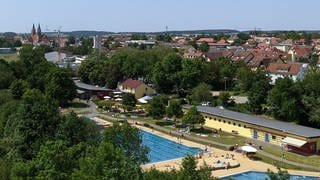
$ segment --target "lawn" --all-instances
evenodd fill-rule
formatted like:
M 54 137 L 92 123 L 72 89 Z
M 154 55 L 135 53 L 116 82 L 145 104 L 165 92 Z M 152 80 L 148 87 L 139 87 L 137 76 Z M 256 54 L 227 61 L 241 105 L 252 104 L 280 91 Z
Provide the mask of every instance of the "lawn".
M 284 158 L 290 161 L 298 162 L 298 163 L 311 165 L 316 166 L 320 166 L 320 155 L 316 155 L 306 156 L 290 152 L 284 151 Z M 266 152 L 274 155 L 280 157 L 282 156 L 282 152 L 281 149 L 277 148 L 268 147 L 264 147 L 263 150 L 264 151 Z
M 17 53 L 12 53 L 8 54 L 0 54 L 0 59 L 3 59 L 7 61 L 8 62 L 12 61 L 16 61 L 18 58 Z
M 264 162 L 270 164 L 276 164 L 277 166 L 281 168 L 288 169 L 299 170 L 310 171 L 310 169 L 308 169 L 292 165 L 284 163 L 280 161 L 276 161 L 272 159 L 271 159 L 268 157 L 266 157 L 260 154 L 256 154 L 255 157 L 256 160 Z

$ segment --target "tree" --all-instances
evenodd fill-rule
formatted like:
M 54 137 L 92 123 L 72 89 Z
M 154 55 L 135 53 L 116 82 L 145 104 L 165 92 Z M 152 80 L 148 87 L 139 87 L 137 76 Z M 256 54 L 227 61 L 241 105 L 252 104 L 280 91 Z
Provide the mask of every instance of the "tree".
M 157 35 L 156 40 L 158 41 L 171 42 L 172 40 L 171 36 L 167 33 L 163 34 Z
M 179 85 L 180 89 L 186 90 L 190 90 L 192 88 L 196 86 L 200 83 L 204 81 L 206 72 L 205 71 L 205 67 L 204 63 L 202 59 L 195 59 L 191 60 L 187 59 L 183 59 L 182 62 L 182 68 L 180 72 L 179 73 L 180 84 Z
M 198 104 L 202 102 L 207 102 L 212 100 L 212 96 L 210 91 L 211 89 L 212 88 L 208 85 L 204 83 L 201 83 L 193 89 L 192 92 L 191 98 L 193 103 L 196 104 Z
M 152 82 L 154 83 L 155 87 L 158 92 L 169 93 L 178 89 L 179 83 L 179 72 L 181 71 L 182 67 L 182 58 L 179 56 L 175 54 L 168 54 L 164 59 L 157 63 L 153 69 L 152 74 Z
M 20 99 L 24 93 L 25 93 L 28 88 L 29 85 L 28 84 L 26 81 L 19 79 L 14 81 L 13 81 L 10 86 L 9 88 L 13 98 L 16 99 Z
M 126 93 L 125 93 L 122 98 L 123 98 L 122 103 L 123 104 L 125 109 L 129 111 L 131 111 L 135 106 L 137 101 L 134 94 Z
M 149 161 L 147 155 L 149 151 L 147 147 L 144 145 L 142 145 L 142 142 L 141 135 L 138 129 L 129 125 L 126 121 L 121 125 L 118 123 L 114 123 L 113 126 L 106 128 L 104 134 L 104 142 L 108 142 L 115 146 L 113 147 L 119 148 L 122 150 L 125 156 L 126 157 L 133 161 L 136 165 L 140 165 Z
M 198 112 L 196 107 L 194 106 L 192 107 L 191 107 L 183 117 L 182 120 L 182 122 L 189 125 L 193 128 L 195 124 L 201 124 L 201 125 L 205 123 L 205 119 L 204 118 L 200 113 L 201 112 Z
M 301 104 L 301 95 L 299 89 L 298 89 L 296 84 L 294 84 L 293 80 L 287 77 L 283 78 L 281 78 L 276 80 L 275 85 L 268 95 L 268 99 L 269 111 L 274 117 L 280 120 L 287 121 L 295 121 L 299 120 L 302 114 L 301 109 L 302 109 Z
M 76 86 L 71 77 L 71 73 L 69 70 L 61 68 L 56 68 L 51 71 L 48 75 L 46 89 L 46 94 L 51 97 L 57 100 L 58 101 L 60 106 L 66 106 L 70 100 L 73 100 L 76 96 Z
M 86 157 L 80 159 L 79 170 L 75 170 L 72 174 L 72 179 L 142 179 L 142 172 L 140 166 L 132 162 L 132 158 L 125 156 L 120 148 L 119 148 L 108 142 L 104 141 L 97 147 L 99 148 L 93 147 L 89 147 L 86 154 Z M 130 132 L 128 135 L 129 140 L 131 137 L 129 136 Z M 116 133 L 111 136 L 115 137 Z M 124 138 L 119 140 L 125 140 Z M 134 146 L 130 148 L 135 148 Z
M 230 99 L 230 94 L 227 92 L 220 92 L 219 97 L 218 97 L 220 101 L 223 106 L 227 106 Z
M 0 89 L 7 89 L 15 78 L 14 74 L 10 67 L 8 63 L 2 59 L 0 59 Z
M 58 125 L 56 133 L 56 138 L 59 140 L 63 140 L 66 145 L 71 146 L 81 143 L 85 143 L 95 145 L 93 144 L 98 144 L 98 140 L 100 135 L 99 127 L 94 123 L 90 120 L 86 120 L 86 119 L 82 117 L 78 117 L 74 112 L 72 112 L 68 114 L 63 116 L 60 124 Z
M 114 104 L 114 102 L 109 101 L 105 100 L 101 100 L 99 101 L 95 104 L 99 107 L 97 108 L 101 108 L 105 110 L 110 110 Z
M 35 89 L 31 89 L 26 91 L 22 97 L 21 105 L 17 107 L 17 112 L 12 115 L 8 118 L 4 132 L 4 137 L 11 139 L 15 145 L 13 149 L 18 152 L 20 156 L 24 159 L 32 159 L 37 153 L 40 147 L 41 143 L 54 138 L 57 126 L 60 122 L 57 105 L 54 100 L 44 96 L 40 91 Z
M 165 99 L 161 96 L 157 96 L 153 98 L 150 102 L 147 108 L 148 115 L 155 119 L 160 118 L 165 114 L 166 110 L 165 108 L 166 104 Z
M 205 164 L 199 168 L 197 168 L 197 161 L 191 156 L 186 156 L 182 161 L 181 168 L 182 169 L 178 172 L 179 178 L 176 179 L 194 180 L 211 180 L 215 179 L 211 174 L 211 169 Z
M 290 175 L 287 170 L 283 170 L 279 167 L 277 167 L 278 171 L 279 172 L 275 173 L 269 169 L 268 168 L 267 174 L 270 180 L 288 180 L 290 179 Z
M 180 118 L 184 115 L 183 114 L 181 106 L 181 103 L 177 100 L 171 100 L 170 102 L 169 100 L 169 105 L 166 110 L 167 114 L 167 115 L 170 119 L 172 117 L 176 118 Z
M 201 52 L 208 52 L 210 47 L 209 48 L 209 44 L 206 42 L 204 42 L 200 44 L 199 49 Z

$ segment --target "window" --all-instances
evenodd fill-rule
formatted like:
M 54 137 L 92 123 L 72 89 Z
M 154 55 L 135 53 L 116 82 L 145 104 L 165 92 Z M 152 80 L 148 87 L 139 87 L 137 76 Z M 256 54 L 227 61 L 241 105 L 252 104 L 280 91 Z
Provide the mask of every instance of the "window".
M 241 127 L 241 124 L 238 124 L 239 127 Z
M 213 118 L 209 117 L 210 120 Z
M 216 120 L 216 118 L 213 119 Z
M 236 126 L 236 123 L 233 123 L 234 126 Z
M 272 140 L 275 140 L 276 138 L 276 136 L 274 135 L 272 135 Z
M 225 119 L 224 121 L 223 119 L 223 123 L 226 123 Z
M 230 120 L 229 122 L 228 120 L 228 124 L 231 124 Z
M 246 125 L 242 126 L 245 128 L 246 128 Z
M 208 118 L 206 115 L 205 118 Z
M 221 122 L 221 119 L 218 119 L 219 122 Z

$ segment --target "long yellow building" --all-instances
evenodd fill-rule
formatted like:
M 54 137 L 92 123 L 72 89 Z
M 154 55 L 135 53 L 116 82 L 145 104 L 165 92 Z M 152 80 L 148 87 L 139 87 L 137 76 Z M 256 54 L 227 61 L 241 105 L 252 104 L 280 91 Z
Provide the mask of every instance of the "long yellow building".
M 293 151 L 306 154 L 313 154 L 317 152 L 320 145 L 320 129 L 317 129 L 280 121 L 267 119 L 256 116 L 213 107 L 203 106 L 197 106 L 198 111 L 204 116 L 205 120 L 205 126 L 210 128 L 240 135 L 245 137 L 250 138 L 277 145 L 282 146 L 287 150 Z

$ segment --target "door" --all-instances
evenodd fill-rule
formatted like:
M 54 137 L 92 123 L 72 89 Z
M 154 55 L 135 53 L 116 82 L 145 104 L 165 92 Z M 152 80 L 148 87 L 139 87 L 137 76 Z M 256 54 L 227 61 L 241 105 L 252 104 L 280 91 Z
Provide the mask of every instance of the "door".
M 253 139 L 257 139 L 258 137 L 258 133 L 255 129 L 253 132 Z
M 270 139 L 269 141 L 269 134 L 267 133 L 265 133 L 265 142 L 269 143 Z

